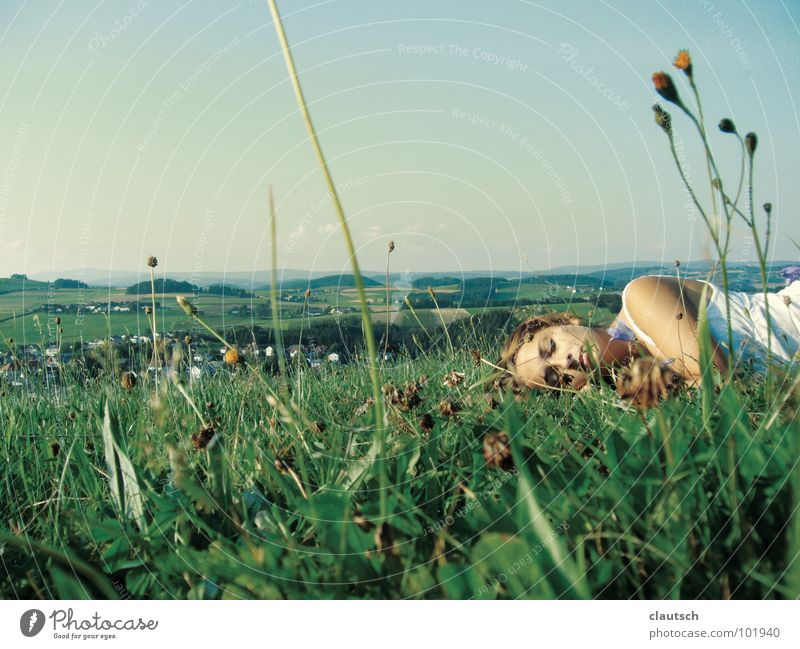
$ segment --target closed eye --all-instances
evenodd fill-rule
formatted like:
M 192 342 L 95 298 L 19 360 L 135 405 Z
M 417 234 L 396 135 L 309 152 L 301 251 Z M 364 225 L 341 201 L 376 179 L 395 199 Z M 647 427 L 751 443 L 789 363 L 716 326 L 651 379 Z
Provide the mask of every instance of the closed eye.
M 545 383 L 549 386 L 555 387 L 561 384 L 561 377 L 558 371 L 552 367 L 548 367 L 544 373 L 544 377 Z

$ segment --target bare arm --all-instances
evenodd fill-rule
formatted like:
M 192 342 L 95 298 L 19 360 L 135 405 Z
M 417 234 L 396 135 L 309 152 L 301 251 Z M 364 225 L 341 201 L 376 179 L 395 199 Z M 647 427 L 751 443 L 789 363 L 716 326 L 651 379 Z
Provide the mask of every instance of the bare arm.
M 627 305 L 629 313 L 641 330 L 653 340 L 655 348 L 648 344 L 648 349 L 657 360 L 676 359 L 672 366 L 685 379 L 692 382 L 698 381 L 701 375 L 699 362 L 698 323 L 699 302 L 701 297 L 702 283 L 692 280 L 680 280 L 670 277 L 641 277 L 631 282 L 628 288 Z M 725 375 L 727 367 L 727 359 L 724 351 L 712 337 L 712 359 L 715 366 Z

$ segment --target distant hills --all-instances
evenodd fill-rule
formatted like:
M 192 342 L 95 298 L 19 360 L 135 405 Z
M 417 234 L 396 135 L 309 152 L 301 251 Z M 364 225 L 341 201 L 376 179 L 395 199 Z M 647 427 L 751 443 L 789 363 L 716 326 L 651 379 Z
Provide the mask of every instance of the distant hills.
M 461 281 L 478 278 L 494 278 L 515 281 L 557 276 L 563 281 L 571 276 L 581 276 L 596 279 L 601 286 L 618 289 L 636 277 L 648 274 L 676 275 L 676 270 L 672 259 L 663 261 L 639 261 L 577 266 L 561 266 L 535 272 L 514 270 L 481 270 L 456 273 L 427 271 L 390 273 L 391 283 L 419 286 L 429 280 L 441 280 L 451 278 Z M 47 272 L 31 274 L 25 282 L 25 290 L 46 289 L 48 282 L 63 281 L 68 278 L 93 287 L 127 287 L 150 280 L 146 271 L 137 272 L 113 271 L 98 269 L 81 269 L 72 271 Z M 168 272 L 159 278 L 162 282 L 165 275 L 171 279 L 206 288 L 212 285 L 223 285 L 251 290 L 263 289 L 271 284 L 271 270 L 261 270 L 252 272 L 206 272 L 202 273 Z M 278 269 L 279 286 L 284 289 L 319 288 L 323 286 L 340 287 L 354 287 L 354 279 L 351 273 L 289 269 Z M 733 290 L 746 290 L 749 286 L 760 282 L 757 263 L 733 262 L 728 265 Z M 708 260 L 681 262 L 680 271 L 681 276 L 693 278 L 705 278 L 712 267 Z M 385 271 L 362 271 L 366 287 L 384 286 Z M 0 293 L 22 290 L 22 280 L 0 279 Z M 774 261 L 770 267 L 770 282 L 783 282 L 775 274 L 785 266 L 797 264 L 793 261 Z M 718 273 L 712 281 L 720 282 Z

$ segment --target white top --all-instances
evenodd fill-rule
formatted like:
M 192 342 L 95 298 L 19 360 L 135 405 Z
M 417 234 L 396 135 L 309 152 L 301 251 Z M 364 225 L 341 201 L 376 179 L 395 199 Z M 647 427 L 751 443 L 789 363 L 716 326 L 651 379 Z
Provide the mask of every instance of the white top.
M 794 280 L 791 284 L 776 292 L 751 294 L 737 291 L 729 291 L 732 332 L 737 361 L 752 359 L 755 369 L 763 370 L 765 366 L 764 360 L 767 355 L 767 338 L 766 299 L 768 299 L 772 326 L 771 350 L 775 361 L 791 362 L 800 349 L 800 280 Z M 707 318 L 710 332 L 716 342 L 729 354 L 725 295 L 723 290 L 713 283 L 701 280 L 709 286 L 709 298 L 707 306 Z M 653 340 L 642 331 L 631 316 L 627 306 L 627 292 L 630 282 L 622 292 L 622 321 L 618 318 L 615 325 L 607 329 L 613 338 L 631 339 L 630 333 L 653 349 L 658 349 Z M 650 275 L 654 277 L 675 277 L 670 275 Z

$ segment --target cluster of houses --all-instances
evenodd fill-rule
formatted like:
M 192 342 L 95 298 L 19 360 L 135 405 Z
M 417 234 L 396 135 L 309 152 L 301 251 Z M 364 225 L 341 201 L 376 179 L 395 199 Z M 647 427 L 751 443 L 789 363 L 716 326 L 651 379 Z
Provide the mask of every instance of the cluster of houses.
M 0 380 L 12 385 L 19 386 L 37 382 L 48 384 L 57 381 L 61 369 L 80 356 L 106 350 L 108 345 L 118 350 L 120 366 L 124 369 L 139 369 L 132 366 L 132 348 L 145 348 L 152 345 L 152 338 L 145 336 L 120 335 L 83 343 L 80 351 L 61 350 L 53 344 L 43 349 L 38 345 L 15 345 L 14 349 L 0 352 Z M 225 347 L 213 352 L 207 345 L 194 344 L 192 348 L 192 361 L 187 370 L 193 378 L 214 374 L 224 366 Z M 324 363 L 337 364 L 341 362 L 340 354 L 334 352 L 328 353 L 326 345 L 312 344 L 292 345 L 283 350 L 288 363 L 302 355 L 310 367 L 317 368 Z M 272 346 L 261 347 L 254 342 L 238 349 L 243 357 L 258 362 L 278 366 L 277 350 Z M 165 345 L 185 344 L 182 336 L 168 332 L 162 337 Z M 151 363 L 146 372 L 171 371 L 167 366 L 157 367 Z

